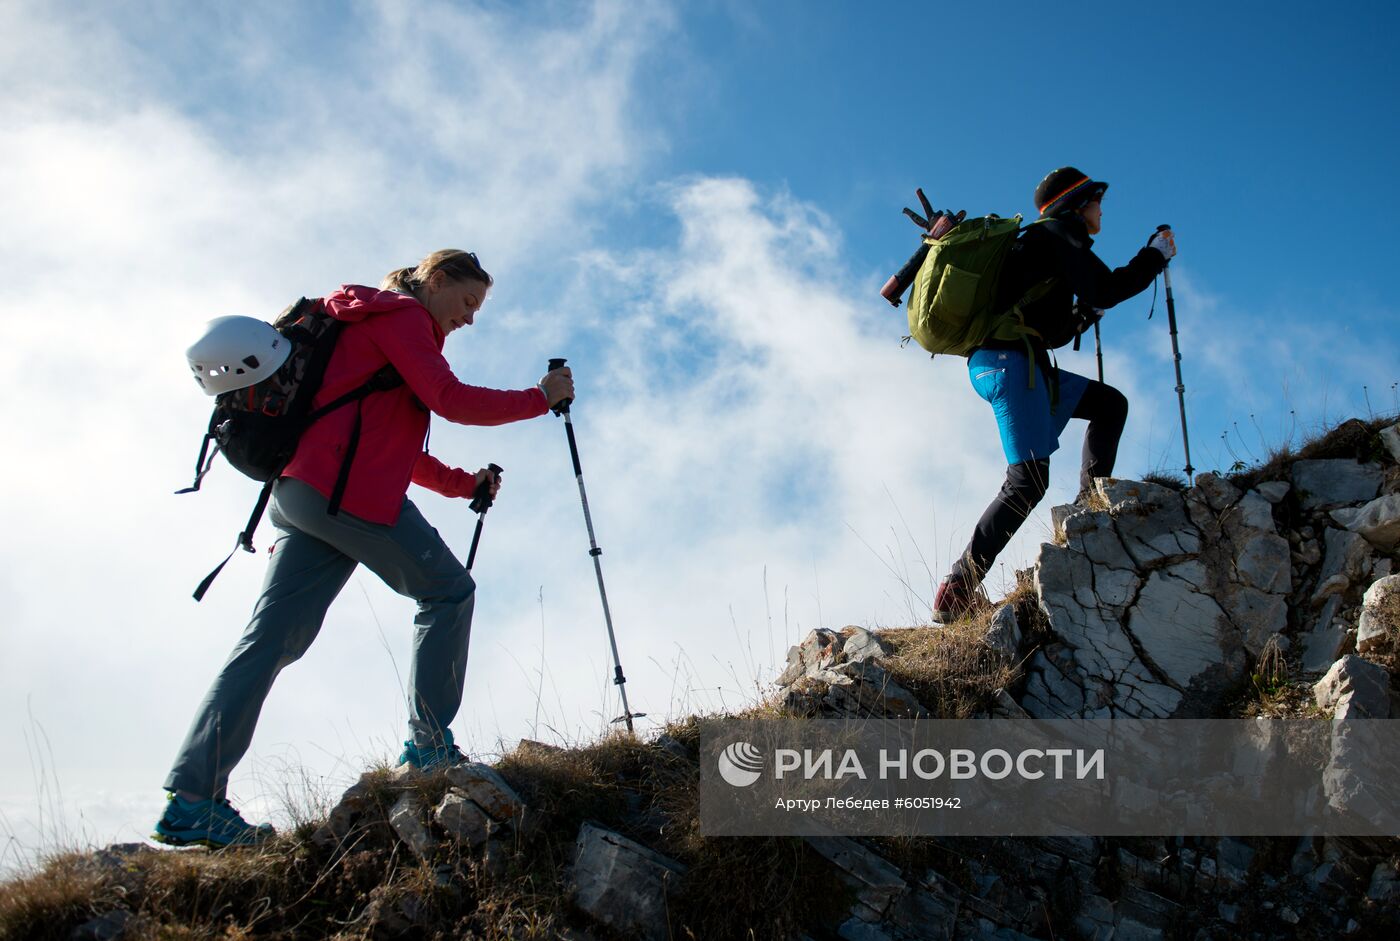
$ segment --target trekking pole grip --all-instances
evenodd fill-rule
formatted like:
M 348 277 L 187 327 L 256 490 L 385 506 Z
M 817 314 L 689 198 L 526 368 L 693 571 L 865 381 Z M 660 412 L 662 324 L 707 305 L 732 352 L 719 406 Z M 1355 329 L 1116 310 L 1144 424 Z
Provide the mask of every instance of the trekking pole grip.
M 474 492 L 470 508 L 472 512 L 481 513 L 493 505 L 493 499 L 490 493 L 492 479 L 489 477 L 478 485 Z M 488 471 L 497 478 L 503 473 L 503 468 L 494 463 L 488 463 Z
M 566 398 L 557 404 L 552 406 L 551 409 L 556 415 L 562 415 L 569 412 L 569 407 L 574 399 Z M 564 366 L 567 362 L 567 358 L 550 358 L 548 364 L 547 372 L 552 372 Z
M 1160 224 L 1156 229 L 1154 235 L 1161 232 L 1165 231 L 1169 231 L 1171 228 L 1170 224 Z M 1171 259 L 1166 259 L 1166 265 L 1169 265 Z

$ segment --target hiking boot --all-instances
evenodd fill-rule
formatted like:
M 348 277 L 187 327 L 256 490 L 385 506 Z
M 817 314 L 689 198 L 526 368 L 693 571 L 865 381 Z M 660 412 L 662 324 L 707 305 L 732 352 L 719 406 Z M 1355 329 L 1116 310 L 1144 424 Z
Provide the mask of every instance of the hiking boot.
M 949 575 L 938 588 L 933 608 L 932 617 L 934 622 L 945 625 L 950 624 L 963 617 L 973 609 L 978 601 L 975 591 L 969 588 L 964 580 L 959 575 Z
M 216 849 L 232 846 L 249 846 L 258 844 L 274 835 L 275 831 L 270 824 L 251 825 L 225 800 L 206 800 L 190 802 L 171 792 L 164 812 L 155 827 L 152 838 L 159 842 L 175 846 L 201 845 Z
M 421 771 L 432 771 L 447 768 L 467 760 L 467 756 L 460 751 L 455 744 L 452 732 L 446 728 L 442 732 L 444 739 L 440 745 L 419 746 L 411 740 L 403 742 L 405 747 L 399 759 L 399 765 L 409 765 Z

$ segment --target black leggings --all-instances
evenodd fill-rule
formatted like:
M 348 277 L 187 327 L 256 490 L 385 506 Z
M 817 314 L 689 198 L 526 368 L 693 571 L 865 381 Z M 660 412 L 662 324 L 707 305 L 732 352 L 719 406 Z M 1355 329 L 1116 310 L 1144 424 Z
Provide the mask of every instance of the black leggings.
M 1050 462 L 1048 458 L 1023 462 L 1008 466 L 1005 482 L 978 522 L 969 545 L 953 568 L 953 572 L 970 584 L 978 583 L 1032 510 L 1042 499 L 1048 487 Z M 1083 447 L 1080 478 L 1081 491 L 1091 487 L 1093 478 L 1111 476 L 1116 459 L 1117 450 L 1127 417 L 1128 401 L 1118 390 L 1106 384 L 1090 380 L 1071 417 L 1089 421 Z

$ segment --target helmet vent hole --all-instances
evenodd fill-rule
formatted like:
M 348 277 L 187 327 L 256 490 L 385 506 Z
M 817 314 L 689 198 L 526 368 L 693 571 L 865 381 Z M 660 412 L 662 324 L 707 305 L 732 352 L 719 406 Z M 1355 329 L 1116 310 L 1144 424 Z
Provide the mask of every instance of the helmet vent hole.
M 244 358 L 242 361 L 249 369 L 257 369 L 259 365 L 259 362 L 256 356 L 252 355 Z

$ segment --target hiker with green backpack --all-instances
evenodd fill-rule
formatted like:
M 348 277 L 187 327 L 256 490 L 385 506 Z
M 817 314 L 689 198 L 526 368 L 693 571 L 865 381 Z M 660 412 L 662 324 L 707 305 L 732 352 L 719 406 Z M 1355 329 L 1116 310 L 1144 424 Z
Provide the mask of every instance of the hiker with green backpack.
M 1102 199 L 1108 186 L 1069 166 L 1052 171 L 1034 191 L 1040 218 L 1022 230 L 1019 217 L 968 219 L 938 239 L 927 239 L 928 253 L 914 280 L 909 305 L 910 333 L 928 350 L 967 356 L 971 386 L 993 409 L 1008 467 L 1004 483 L 978 522 L 970 542 L 936 592 L 932 618 L 946 625 L 964 614 L 976 603 L 977 591 L 991 565 L 1048 489 L 1050 456 L 1059 448 L 1059 437 L 1070 418 L 1088 420 L 1080 471 L 1081 498 L 1096 478 L 1111 475 L 1128 411 L 1127 399 L 1114 387 L 1058 368 L 1049 353 L 1077 340 L 1106 310 L 1146 289 L 1176 252 L 1171 230 L 1158 231 L 1126 266 L 1110 270 L 1090 249 L 1102 223 Z
M 448 727 L 461 705 L 475 592 L 475 580 L 405 494 L 411 481 L 448 497 L 474 498 L 488 505 L 501 483 L 495 466 L 472 473 L 446 465 L 425 451 L 431 413 L 460 424 L 496 425 L 538 417 L 575 396 L 570 369 L 552 369 L 535 387 L 511 392 L 467 385 L 458 380 L 441 351 L 448 333 L 472 323 L 494 281 L 471 252 L 444 250 L 386 276 L 379 288 L 348 284 L 327 298 L 298 302 L 273 326 L 248 318 L 219 318 L 189 353 L 191 369 L 205 392 L 220 396 L 205 444 L 215 437 L 235 467 L 268 482 L 269 514 L 278 531 L 260 596 L 245 631 L 200 706 L 164 787 L 170 792 L 153 838 L 174 845 L 228 846 L 257 843 L 272 833 L 270 825 L 251 826 L 227 801 L 228 776 L 250 745 L 259 712 L 277 674 L 304 654 L 318 633 L 329 606 L 360 563 L 418 605 L 409 682 L 409 736 L 399 763 L 427 770 L 464 760 Z M 261 433 L 288 442 L 287 452 L 256 471 L 260 423 L 282 405 L 279 390 L 315 383 L 293 432 Z M 263 501 L 239 541 L 248 551 Z

